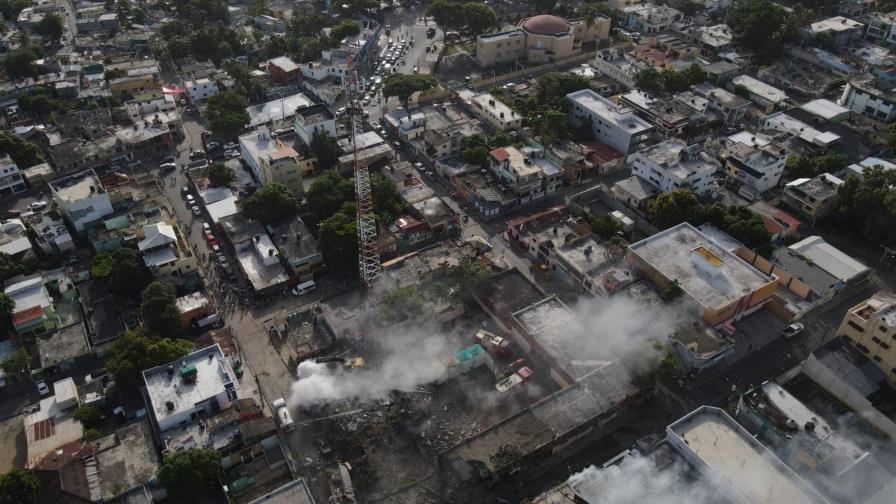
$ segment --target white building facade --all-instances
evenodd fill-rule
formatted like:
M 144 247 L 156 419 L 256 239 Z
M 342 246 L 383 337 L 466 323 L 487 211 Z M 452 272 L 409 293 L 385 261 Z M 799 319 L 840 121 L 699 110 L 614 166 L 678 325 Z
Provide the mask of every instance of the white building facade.
M 595 139 L 611 147 L 624 155 L 630 154 L 638 150 L 648 142 L 653 128 L 650 124 L 636 115 L 631 109 L 619 106 L 589 88 L 569 94 L 567 98 L 571 104 L 569 115 L 570 122 L 577 127 L 589 124 Z

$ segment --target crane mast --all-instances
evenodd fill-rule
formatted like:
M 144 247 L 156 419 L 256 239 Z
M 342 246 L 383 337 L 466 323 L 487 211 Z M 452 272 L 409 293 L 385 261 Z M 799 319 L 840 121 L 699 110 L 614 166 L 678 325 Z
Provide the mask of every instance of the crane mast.
M 351 133 L 353 152 L 354 174 L 357 210 L 357 227 L 359 262 L 359 272 L 363 290 L 371 288 L 382 273 L 382 268 L 378 249 L 377 228 L 372 200 L 370 177 L 367 166 L 359 160 L 359 150 L 356 139 L 363 133 L 361 104 L 358 95 L 358 74 L 351 59 L 348 64 L 350 70 L 347 79 L 347 107 L 351 124 Z

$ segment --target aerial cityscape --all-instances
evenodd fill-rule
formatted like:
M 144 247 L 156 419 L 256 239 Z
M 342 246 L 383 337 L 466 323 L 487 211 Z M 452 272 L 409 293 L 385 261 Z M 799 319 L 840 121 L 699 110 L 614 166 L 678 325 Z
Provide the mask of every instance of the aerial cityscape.
M 645 504 L 896 504 L 896 0 L 271 0 L 0 0 L 0 504 Z

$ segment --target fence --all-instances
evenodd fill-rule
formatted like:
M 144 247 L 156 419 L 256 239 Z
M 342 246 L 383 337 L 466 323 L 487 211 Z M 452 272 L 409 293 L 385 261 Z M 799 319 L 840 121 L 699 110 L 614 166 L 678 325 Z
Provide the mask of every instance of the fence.
M 590 61 L 595 58 L 597 53 L 589 51 L 563 60 L 551 63 L 525 68 L 507 73 L 496 75 L 494 77 L 482 78 L 472 81 L 471 86 L 477 90 L 493 87 L 499 83 L 503 83 L 529 76 L 552 71 L 565 67 Z

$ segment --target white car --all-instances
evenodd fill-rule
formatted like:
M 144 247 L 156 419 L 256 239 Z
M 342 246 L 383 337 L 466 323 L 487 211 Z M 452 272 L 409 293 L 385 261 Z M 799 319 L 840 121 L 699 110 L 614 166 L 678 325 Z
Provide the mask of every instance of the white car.
M 338 116 L 342 116 L 346 114 L 347 111 L 346 107 L 341 107 L 336 111 L 336 115 Z
M 36 201 L 34 202 L 33 202 L 28 205 L 28 209 L 35 212 L 43 209 L 47 207 L 48 203 L 44 201 Z
M 192 213 L 197 216 L 201 215 L 201 211 L 199 207 L 194 205 L 191 208 Z
M 209 231 L 211 230 L 210 225 L 209 223 L 205 222 L 202 225 L 203 231 Z
M 186 197 L 187 204 L 190 206 L 192 206 L 195 204 L 195 200 L 193 196 L 191 194 L 187 194 Z
M 45 380 L 39 380 L 36 384 L 39 395 L 42 396 L 48 395 L 50 392 L 50 390 Z
M 785 328 L 782 332 L 782 336 L 787 339 L 792 338 L 796 336 L 805 330 L 805 326 L 801 323 L 793 323 Z

